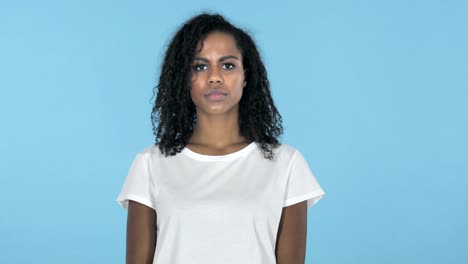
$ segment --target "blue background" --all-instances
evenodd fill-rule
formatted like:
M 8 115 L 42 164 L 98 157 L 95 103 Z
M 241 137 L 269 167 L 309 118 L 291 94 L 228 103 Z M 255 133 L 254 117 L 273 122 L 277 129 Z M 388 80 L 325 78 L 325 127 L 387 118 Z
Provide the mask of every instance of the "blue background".
M 269 74 L 274 99 L 284 120 L 285 134 L 280 140 L 301 150 L 326 193 L 323 199 L 309 210 L 306 263 L 468 263 L 468 257 L 468 179 L 468 1 L 369 1 L 318 1 L 262 2 L 250 1 L 175 1 L 171 3 L 152 1 L 4 1 L 0 3 L 0 79 L 1 159 L 0 198 L 2 205 L 0 216 L 0 263 L 124 263 L 126 213 L 115 201 L 134 155 L 154 142 L 150 120 L 152 89 L 156 84 L 162 55 L 169 39 L 182 22 L 203 9 L 222 13 L 235 24 L 249 31 L 259 46 Z

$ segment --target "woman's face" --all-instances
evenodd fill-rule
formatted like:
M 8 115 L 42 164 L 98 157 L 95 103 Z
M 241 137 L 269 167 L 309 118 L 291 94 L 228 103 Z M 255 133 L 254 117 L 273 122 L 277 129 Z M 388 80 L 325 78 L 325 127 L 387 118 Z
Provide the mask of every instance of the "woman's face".
M 212 32 L 204 39 L 202 50 L 195 54 L 195 58 L 192 67 L 192 84 L 190 93 L 192 100 L 196 106 L 198 114 L 224 114 L 233 111 L 238 111 L 238 104 L 241 98 L 243 89 L 246 85 L 242 60 L 242 55 L 236 46 L 235 40 L 230 34 L 218 32 Z

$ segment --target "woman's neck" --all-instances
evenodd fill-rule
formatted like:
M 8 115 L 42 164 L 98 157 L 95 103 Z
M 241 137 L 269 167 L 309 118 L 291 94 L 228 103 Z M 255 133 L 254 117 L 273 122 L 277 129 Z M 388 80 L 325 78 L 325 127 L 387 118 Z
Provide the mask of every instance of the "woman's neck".
M 225 115 L 212 115 L 206 116 L 202 115 L 197 117 L 197 123 L 188 141 L 189 144 L 207 147 L 215 149 L 224 149 L 234 145 L 240 145 L 248 143 L 244 137 L 240 135 L 240 131 L 238 122 L 237 115 L 228 117 Z

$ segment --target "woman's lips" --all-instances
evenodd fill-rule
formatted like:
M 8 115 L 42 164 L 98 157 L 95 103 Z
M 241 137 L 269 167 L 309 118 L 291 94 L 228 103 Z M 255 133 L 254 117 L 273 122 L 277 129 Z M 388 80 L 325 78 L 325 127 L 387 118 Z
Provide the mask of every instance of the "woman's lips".
M 218 101 L 223 100 L 227 93 L 224 92 L 218 89 L 213 89 L 206 95 L 208 100 L 211 101 Z
M 213 101 L 217 101 L 222 100 L 225 96 L 225 94 L 221 93 L 214 92 L 216 93 L 211 93 L 207 95 L 208 100 Z

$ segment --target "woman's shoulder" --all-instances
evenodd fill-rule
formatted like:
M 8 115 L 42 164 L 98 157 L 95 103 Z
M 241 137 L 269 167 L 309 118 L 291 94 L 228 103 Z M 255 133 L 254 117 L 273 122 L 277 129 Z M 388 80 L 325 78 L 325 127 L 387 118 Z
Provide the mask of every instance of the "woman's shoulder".
M 293 154 L 296 150 L 296 148 L 289 144 L 283 143 L 281 143 L 281 144 L 278 148 L 279 151 L 285 152 L 289 154 Z
M 275 160 L 286 161 L 290 160 L 294 156 L 297 151 L 297 149 L 293 146 L 289 144 L 283 143 L 281 142 L 278 146 L 274 148 L 272 147 L 271 149 L 274 154 L 275 158 L 276 156 Z M 258 145 L 259 147 L 259 151 L 260 149 L 260 145 Z
M 161 155 L 159 148 L 159 145 L 155 144 L 150 144 L 152 145 L 147 145 L 142 148 L 141 150 L 137 152 L 137 155 L 148 156 L 146 155 L 152 156 L 157 155 Z
M 297 151 L 297 148 L 294 146 L 290 144 L 282 142 L 280 142 L 280 144 L 276 149 L 279 151 L 287 153 L 292 154 Z
M 155 143 L 150 144 L 152 145 L 148 145 L 141 150 L 138 154 L 151 156 L 153 158 L 173 158 L 176 156 L 172 155 L 167 155 L 167 156 L 162 153 L 160 149 L 159 150 L 160 145 Z M 177 153 L 176 155 L 180 154 L 181 153 Z

